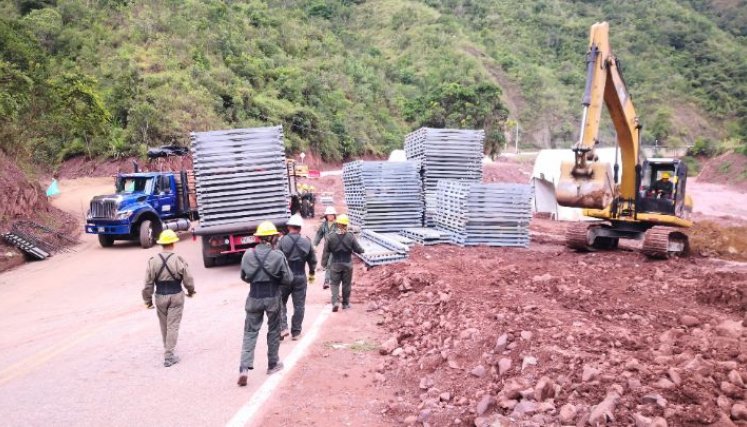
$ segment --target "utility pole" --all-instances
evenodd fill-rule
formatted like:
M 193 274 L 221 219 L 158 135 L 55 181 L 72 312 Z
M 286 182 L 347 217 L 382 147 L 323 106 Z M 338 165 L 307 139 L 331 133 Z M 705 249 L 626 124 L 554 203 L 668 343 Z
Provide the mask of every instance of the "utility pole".
M 518 143 L 519 145 L 519 124 L 517 119 L 515 122 L 516 125 L 515 130 L 515 151 L 517 155 L 519 152 Z

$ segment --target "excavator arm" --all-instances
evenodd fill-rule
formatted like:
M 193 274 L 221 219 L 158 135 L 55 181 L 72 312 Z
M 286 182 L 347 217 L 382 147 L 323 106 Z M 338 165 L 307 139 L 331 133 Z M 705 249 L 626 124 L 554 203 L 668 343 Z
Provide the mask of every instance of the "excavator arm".
M 561 178 L 555 190 L 559 205 L 590 209 L 605 210 L 610 218 L 620 215 L 635 215 L 635 202 L 638 185 L 639 167 L 640 124 L 620 71 L 619 62 L 613 54 L 609 41 L 609 26 L 607 22 L 595 23 L 591 28 L 589 48 L 587 54 L 587 77 L 583 100 L 583 113 L 579 139 L 572 149 L 575 154 L 575 162 L 564 162 L 561 166 Z M 594 150 L 599 141 L 599 126 L 604 103 L 609 113 L 617 133 L 617 142 L 620 152 L 622 171 L 612 169 L 610 164 L 599 162 Z

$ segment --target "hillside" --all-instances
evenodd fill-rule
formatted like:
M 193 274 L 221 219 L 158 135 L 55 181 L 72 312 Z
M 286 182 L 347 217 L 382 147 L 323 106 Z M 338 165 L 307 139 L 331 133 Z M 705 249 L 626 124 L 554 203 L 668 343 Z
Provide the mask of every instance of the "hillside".
M 508 140 L 512 143 L 514 124 L 519 121 L 522 146 L 564 146 L 576 138 L 584 76 L 583 59 L 590 25 L 597 20 L 610 20 L 613 47 L 624 62 L 625 75 L 643 121 L 646 143 L 657 139 L 670 146 L 689 144 L 698 137 L 747 139 L 747 48 L 745 30 L 744 1 L 675 0 L 614 2 L 608 1 L 535 0 L 521 3 L 505 0 L 396 1 L 334 0 L 235 1 L 219 0 L 20 0 L 0 3 L 0 147 L 12 156 L 52 165 L 76 155 L 116 157 L 142 153 L 151 145 L 187 142 L 188 131 L 284 123 L 289 151 L 311 150 L 332 161 L 363 154 L 381 154 L 401 145 L 404 134 L 418 126 L 480 127 L 488 129 L 488 152 L 496 152 Z M 607 125 L 602 142 L 614 140 Z

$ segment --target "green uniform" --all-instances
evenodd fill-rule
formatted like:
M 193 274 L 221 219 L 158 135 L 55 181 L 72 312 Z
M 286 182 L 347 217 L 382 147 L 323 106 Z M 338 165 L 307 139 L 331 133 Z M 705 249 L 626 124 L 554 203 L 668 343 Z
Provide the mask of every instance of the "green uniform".
M 281 330 L 288 330 L 287 309 L 287 301 L 291 297 L 294 309 L 291 323 L 291 334 L 295 337 L 301 334 L 304 315 L 307 286 L 306 265 L 313 276 L 317 263 L 316 254 L 309 238 L 296 233 L 292 233 L 282 237 L 278 243 L 278 249 L 282 251 L 294 276 L 291 286 L 281 286 Z
M 247 369 L 253 369 L 254 353 L 258 333 L 262 325 L 265 313 L 268 318 L 268 331 L 267 335 L 268 353 L 268 367 L 271 369 L 277 365 L 279 359 L 278 354 L 280 334 L 280 287 L 291 285 L 293 277 L 285 257 L 281 251 L 273 250 L 267 243 L 260 243 L 252 250 L 245 252 L 241 264 L 241 279 L 250 284 L 250 291 L 245 304 L 246 316 L 240 366 L 240 371 Z
M 337 232 L 327 235 L 322 258 L 322 265 L 328 265 L 328 270 L 330 274 L 330 284 L 332 292 L 331 302 L 333 306 L 337 306 L 339 300 L 340 286 L 342 283 L 342 302 L 343 308 L 349 308 L 353 272 L 352 257 L 353 252 L 360 254 L 365 251 L 360 245 L 355 237 L 352 233 L 346 231 L 341 234 Z
M 314 238 L 313 243 L 314 247 L 318 246 L 320 242 L 324 239 L 325 241 L 328 234 L 337 232 L 337 224 L 334 222 L 330 222 L 325 219 L 317 230 L 316 234 Z M 328 285 L 330 282 L 330 271 L 327 264 L 323 263 L 322 265 L 326 268 L 325 275 L 324 283 Z
M 184 294 L 182 290 L 182 286 L 191 294 L 195 292 L 193 279 L 189 271 L 188 266 L 182 257 L 171 252 L 165 251 L 153 257 L 148 262 L 145 279 L 145 285 L 142 291 L 143 300 L 147 306 L 153 306 L 153 295 L 155 289 L 155 304 L 160 324 L 164 349 L 165 360 L 170 360 L 174 355 L 174 349 L 177 343 L 179 327 L 183 312 L 184 300 Z

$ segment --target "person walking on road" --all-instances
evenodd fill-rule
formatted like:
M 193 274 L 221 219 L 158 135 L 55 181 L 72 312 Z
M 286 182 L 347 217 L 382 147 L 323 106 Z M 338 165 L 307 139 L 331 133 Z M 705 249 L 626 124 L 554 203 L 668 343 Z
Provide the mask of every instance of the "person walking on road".
M 317 262 L 316 254 L 309 238 L 300 234 L 303 224 L 303 219 L 297 214 L 291 217 L 287 223 L 289 233 L 281 238 L 277 247 L 282 251 L 286 258 L 291 271 L 294 277 L 291 286 L 282 286 L 281 291 L 282 304 L 281 311 L 281 340 L 288 335 L 287 304 L 289 297 L 292 298 L 293 310 L 290 333 L 293 340 L 297 340 L 301 334 L 304 315 L 307 286 L 306 265 L 309 269 L 308 283 L 315 283 L 315 270 Z
M 238 385 L 243 387 L 247 385 L 248 370 L 253 370 L 254 362 L 254 354 L 258 333 L 262 325 L 265 313 L 268 319 L 267 343 L 268 347 L 268 375 L 277 372 L 284 367 L 278 356 L 280 334 L 281 286 L 291 286 L 293 277 L 285 257 L 281 251 L 271 249 L 278 234 L 275 225 L 269 221 L 264 221 L 258 227 L 254 235 L 261 240 L 254 249 L 245 252 L 241 264 L 241 279 L 250 284 L 250 291 L 245 304 L 246 315 L 242 348 L 240 363 Z
M 323 221 L 317 230 L 313 243 L 314 247 L 318 246 L 323 239 L 326 243 L 326 238 L 330 233 L 334 233 L 337 229 L 336 219 L 337 215 L 336 209 L 332 206 L 329 206 L 325 209 Z M 325 277 L 323 287 L 323 289 L 329 289 L 330 277 L 329 270 L 327 265 L 323 263 L 323 267 L 325 270 Z
M 182 287 L 186 288 L 187 292 L 186 296 L 191 298 L 195 294 L 194 281 L 189 271 L 188 265 L 182 257 L 174 253 L 174 244 L 180 240 L 173 230 L 166 230 L 161 233 L 157 243 L 162 246 L 162 252 L 149 259 L 145 279 L 145 284 L 142 295 L 146 308 L 154 309 L 153 298 L 155 286 L 155 306 L 159 319 L 164 349 L 164 366 L 169 367 L 179 362 L 179 358 L 173 353 L 177 343 L 179 328 L 182 317 L 184 304 L 184 294 Z
M 349 309 L 353 273 L 352 256 L 353 253 L 363 254 L 364 250 L 360 245 L 354 235 L 348 231 L 349 219 L 347 215 L 341 214 L 335 221 L 337 225 L 337 230 L 327 236 L 323 252 L 322 261 L 322 265 L 326 266 L 330 276 L 331 298 L 334 313 L 339 310 L 339 300 L 340 286 L 342 283 L 342 305 L 343 309 Z

